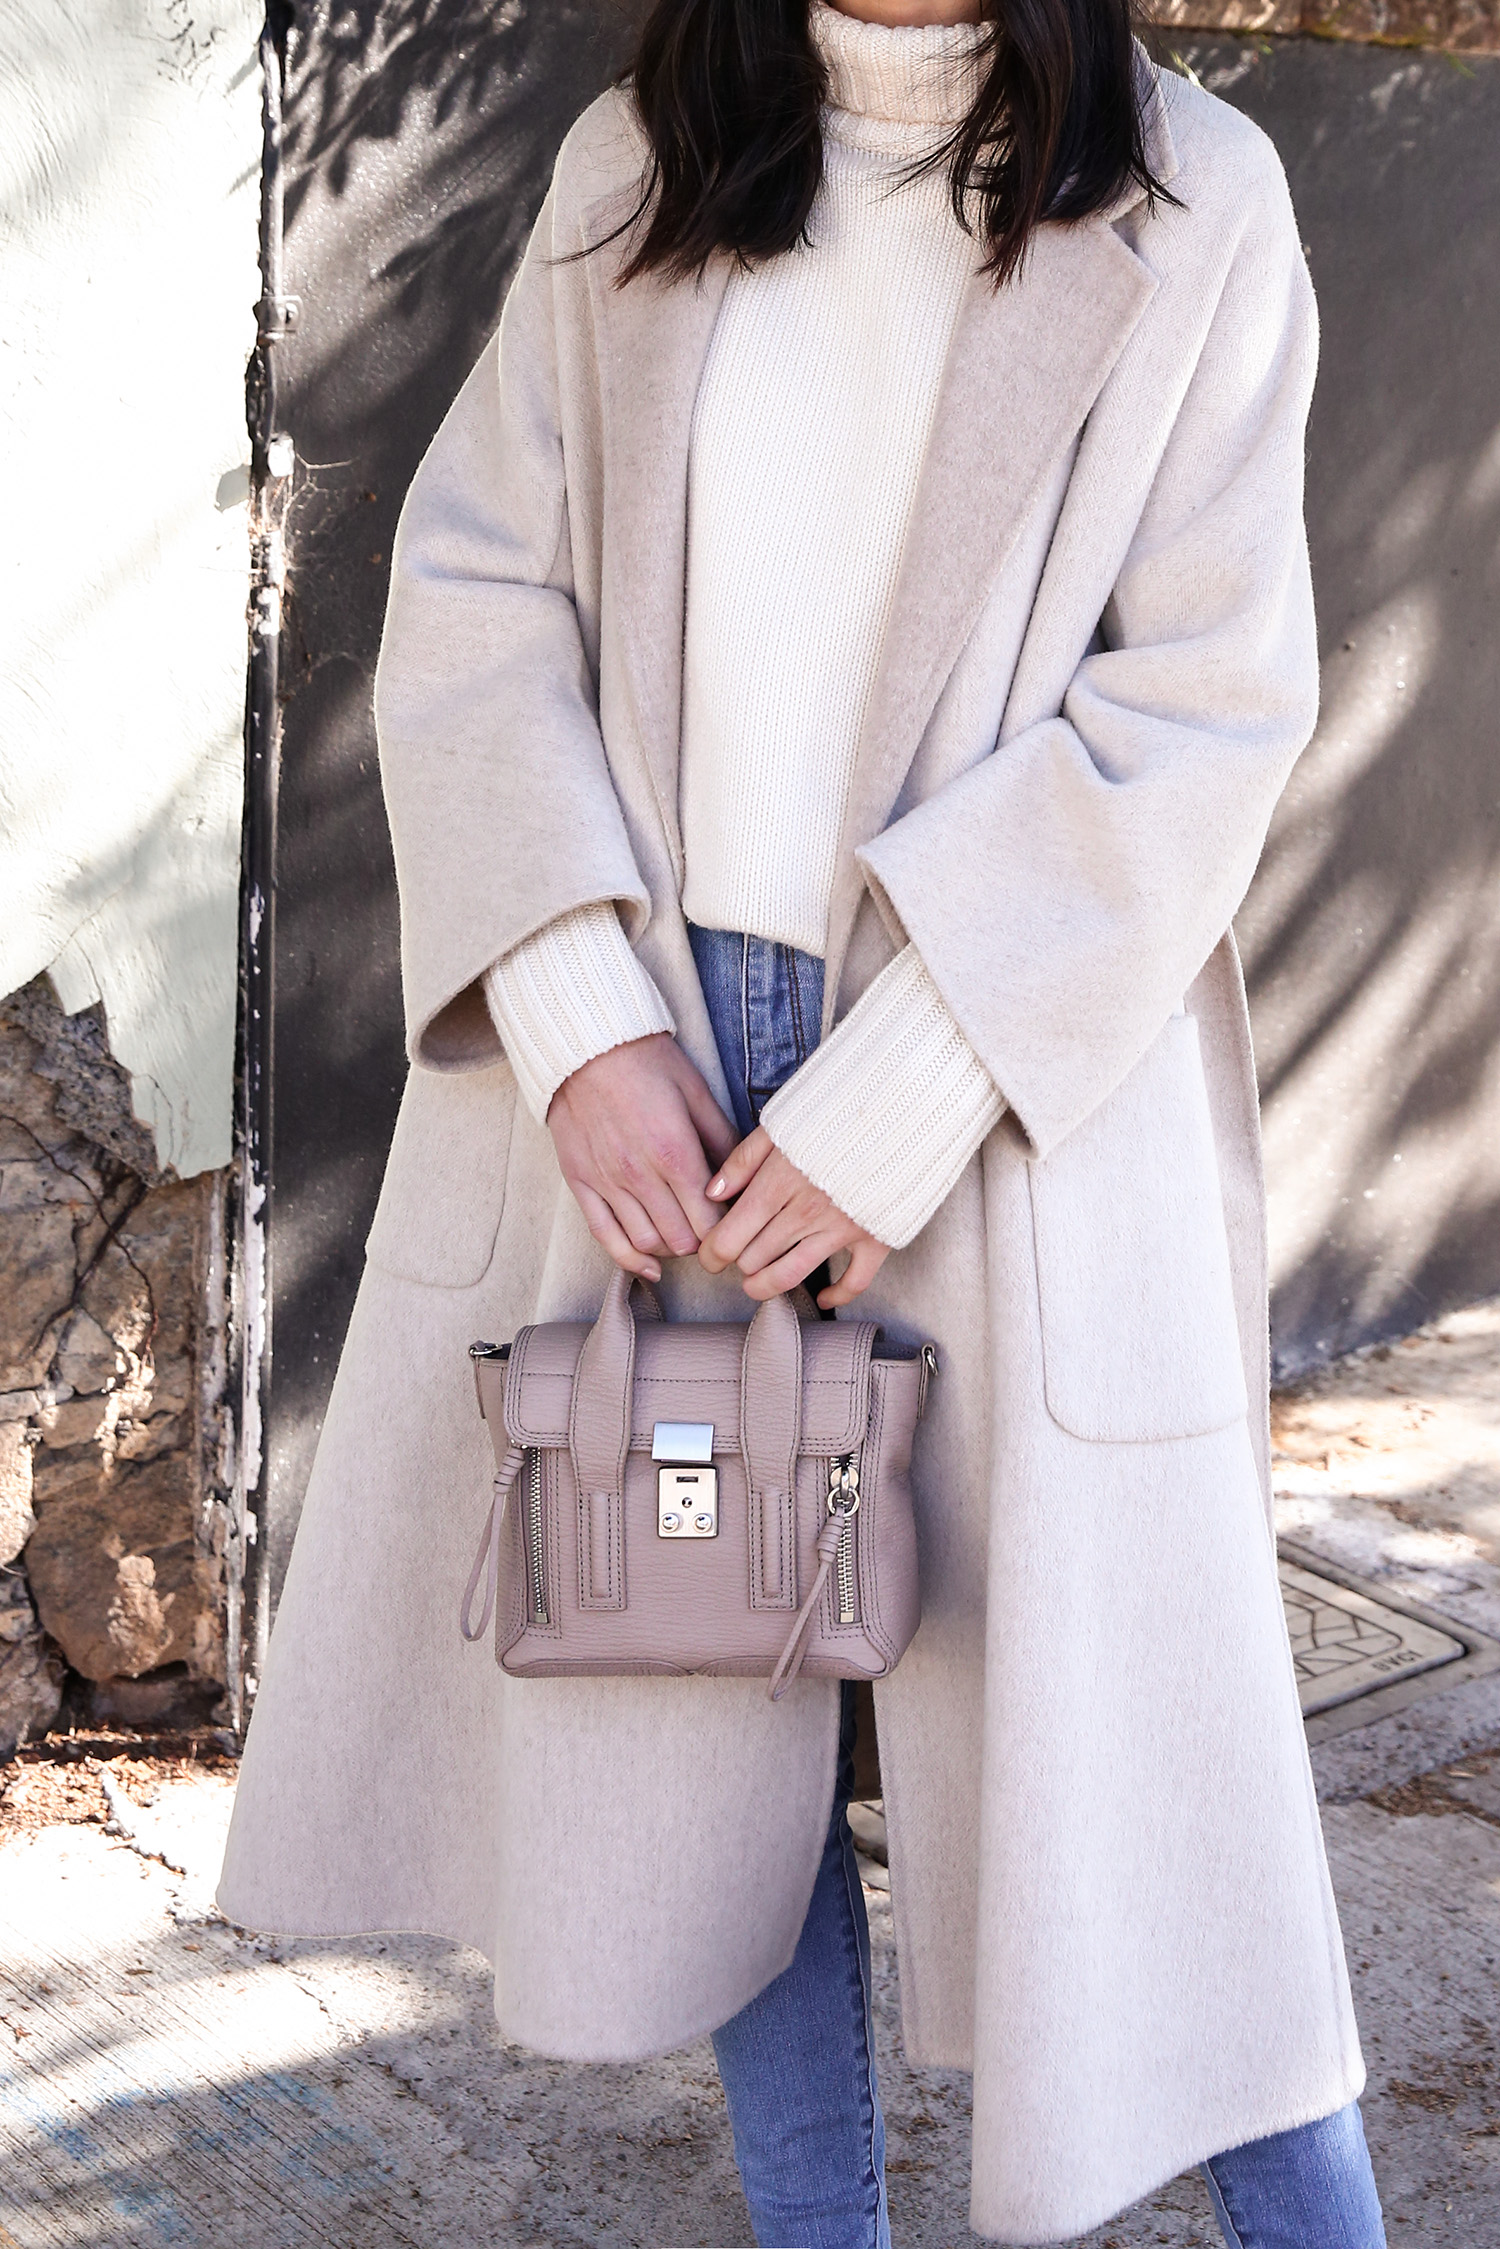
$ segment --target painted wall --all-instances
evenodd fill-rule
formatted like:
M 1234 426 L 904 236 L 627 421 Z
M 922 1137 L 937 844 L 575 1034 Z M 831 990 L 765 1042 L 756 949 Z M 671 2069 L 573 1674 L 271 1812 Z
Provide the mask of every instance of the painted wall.
M 1181 59 L 1269 131 L 1285 161 L 1321 308 L 1322 357 L 1308 440 L 1308 513 L 1324 675 L 1321 724 L 1278 809 L 1258 878 L 1238 922 L 1251 994 L 1270 1186 L 1275 1364 L 1284 1376 L 1500 1288 L 1500 519 L 1500 58 L 1296 39 L 1185 40 Z
M 376 766 L 370 695 L 397 512 L 423 449 L 494 326 L 565 130 L 624 58 L 634 0 L 301 0 L 288 47 L 286 285 L 304 304 L 297 333 L 281 347 L 282 418 L 298 453 L 288 527 L 290 569 L 282 654 L 284 713 L 276 949 L 270 1559 L 278 1585 L 363 1259 L 363 1246 L 404 1079 L 394 876 Z
M 0 65 L 0 279 L 6 349 L 0 372 L 0 433 L 6 533 L 0 563 L 0 996 L 48 971 L 69 1013 L 102 999 L 113 1053 L 129 1072 L 137 1115 L 152 1130 L 161 1162 L 186 1176 L 230 1159 L 247 572 L 244 365 L 254 337 L 260 132 L 256 0 L 7 0 Z
M 1500 294 L 1500 57 L 1400 52 L 1315 39 L 1210 39 L 1173 34 L 1185 62 L 1268 129 L 1288 166 L 1322 303 L 1325 357 L 1311 431 L 1309 504 L 1325 663 L 1325 721 L 1286 801 L 1242 921 L 1265 1100 L 1276 1274 L 1272 1325 L 1284 1372 L 1499 1289 L 1500 817 L 1500 644 L 1494 630 L 1500 497 Z M 454 0 L 437 16 L 420 0 L 314 0 L 300 9 L 292 60 L 289 278 L 306 311 L 282 363 L 300 461 L 293 517 L 278 961 L 272 1554 L 285 1557 L 347 1318 L 402 1077 L 394 899 L 368 700 L 394 519 L 413 465 L 491 325 L 558 138 L 620 50 L 629 22 L 610 0 Z

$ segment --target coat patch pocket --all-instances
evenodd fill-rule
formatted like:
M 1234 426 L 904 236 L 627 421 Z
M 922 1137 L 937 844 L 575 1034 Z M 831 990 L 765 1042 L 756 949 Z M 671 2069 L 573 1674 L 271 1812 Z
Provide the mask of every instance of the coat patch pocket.
M 367 1259 L 391 1275 L 431 1286 L 459 1288 L 477 1284 L 491 1264 L 502 1211 L 516 1097 L 515 1079 L 507 1065 L 480 1071 L 449 1074 L 414 1068 L 408 1079 L 366 1248 Z
M 1160 1442 L 1199 1435 L 1230 1425 L 1247 1413 L 1247 1399 L 1221 1191 L 1196 1023 L 1185 1015 L 1173 1017 L 1123 1083 L 1050 1154 L 1029 1166 L 1046 1401 L 1052 1419 L 1074 1436 L 1094 1442 Z

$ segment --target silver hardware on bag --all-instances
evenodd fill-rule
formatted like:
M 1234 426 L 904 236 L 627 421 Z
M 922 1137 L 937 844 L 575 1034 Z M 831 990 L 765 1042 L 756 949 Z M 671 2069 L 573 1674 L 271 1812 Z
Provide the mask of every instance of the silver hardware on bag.
M 711 1538 L 717 1536 L 717 1471 L 712 1467 L 685 1467 L 663 1466 L 658 1471 L 658 1535 L 665 1538 Z
M 858 1465 L 854 1454 L 835 1457 L 830 1463 L 828 1513 L 842 1522 L 835 1565 L 839 1623 L 848 1624 L 856 1622 L 854 1553 L 852 1518 L 860 1506 Z
M 708 1465 L 712 1461 L 714 1424 L 681 1423 L 657 1421 L 653 1429 L 652 1457 L 654 1461 L 682 1465 Z
M 480 1380 L 480 1363 L 488 1361 L 508 1361 L 511 1348 L 510 1343 L 497 1344 L 487 1341 L 477 1340 L 468 1347 L 481 1414 L 485 1412 L 483 1389 Z
M 827 1504 L 829 1513 L 850 1516 L 859 1508 L 859 1473 L 856 1459 L 853 1453 L 835 1457 L 830 1463 L 830 1485 Z
M 544 1542 L 544 1499 L 542 1454 L 534 1448 L 530 1454 L 530 1470 L 528 1494 L 526 1535 L 529 1587 L 532 1621 L 542 1625 L 549 1624 Z
M 658 1536 L 666 1538 L 708 1538 L 717 1537 L 718 1471 L 712 1466 L 713 1424 L 655 1422 L 651 1457 L 658 1463 Z

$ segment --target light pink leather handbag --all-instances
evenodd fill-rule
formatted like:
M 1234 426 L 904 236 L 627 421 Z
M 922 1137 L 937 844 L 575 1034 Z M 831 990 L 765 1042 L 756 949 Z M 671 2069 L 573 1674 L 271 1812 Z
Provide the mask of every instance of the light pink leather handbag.
M 494 1498 L 461 1607 L 463 1637 L 478 1639 L 494 1613 L 496 1659 L 508 1673 L 528 1677 L 621 1673 L 768 1675 L 773 1701 L 798 1673 L 869 1680 L 891 1672 L 919 1623 L 916 1539 L 909 1471 L 913 1437 L 937 1361 L 930 1343 L 908 1357 L 884 1356 L 874 1324 L 801 1318 L 788 1296 L 771 1298 L 745 1323 L 666 1323 L 649 1288 L 619 1271 L 595 1323 L 561 1322 L 525 1327 L 510 1346 L 471 1346 L 480 1405 L 491 1431 L 497 1465 Z M 471 1617 L 481 1576 L 486 1580 L 482 1614 Z M 631 1304 L 637 1290 L 646 1316 L 638 1323 Z

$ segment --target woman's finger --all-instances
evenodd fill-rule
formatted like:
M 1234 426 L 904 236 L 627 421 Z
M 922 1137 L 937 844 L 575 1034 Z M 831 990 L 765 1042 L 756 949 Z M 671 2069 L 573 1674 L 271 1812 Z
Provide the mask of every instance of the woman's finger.
M 630 1185 L 617 1187 L 607 1176 L 600 1182 L 601 1189 L 638 1245 L 675 1256 L 689 1256 L 698 1250 L 700 1236 L 670 1178 L 647 1168 L 645 1161 L 633 1165 Z M 649 1243 L 642 1240 L 621 1207 L 622 1198 L 630 1200 L 653 1228 L 655 1239 Z
M 568 1182 L 591 1233 L 618 1266 L 653 1282 L 661 1279 L 661 1266 L 655 1257 L 636 1250 L 605 1200 L 591 1188 L 575 1180 Z
M 723 1112 L 700 1073 L 692 1066 L 684 1075 L 682 1090 L 685 1104 L 710 1166 L 725 1164 L 737 1144 L 739 1136 L 735 1125 Z
M 832 1212 L 827 1208 L 813 1215 L 800 1208 L 799 1198 L 779 1208 L 741 1249 L 734 1261 L 745 1276 L 763 1269 L 814 1232 L 821 1234 L 827 1231 Z
M 625 1234 L 638 1254 L 658 1258 L 672 1253 L 660 1234 L 648 1212 L 634 1193 L 604 1169 L 591 1166 L 590 1175 L 584 1183 L 589 1191 L 608 1208 L 615 1223 Z M 580 1181 L 575 1176 L 568 1182 L 576 1195 L 581 1195 Z
M 755 1177 L 700 1245 L 700 1260 L 710 1272 L 719 1272 L 738 1262 L 741 1253 L 776 1216 L 788 1199 L 777 1170 L 767 1165 Z
M 850 1302 L 867 1288 L 875 1278 L 889 1253 L 887 1246 L 865 1235 L 855 1243 L 847 1268 L 835 1283 L 819 1292 L 817 1299 L 820 1308 L 835 1309 Z
M 654 1257 L 673 1254 L 668 1243 L 663 1239 L 650 1214 L 634 1193 L 606 1179 L 598 1183 L 598 1189 L 637 1252 Z
M 708 1184 L 707 1195 L 712 1202 L 726 1202 L 743 1192 L 775 1147 L 764 1127 L 758 1127 L 738 1144 L 726 1158 L 716 1178 Z
M 661 1161 L 662 1174 L 691 1230 L 691 1239 L 681 1254 L 692 1254 L 723 1214 L 721 1207 L 708 1200 L 705 1191 L 711 1175 L 711 1165 L 690 1118 L 682 1136 L 682 1145 L 674 1142 Z
M 802 1281 L 840 1245 L 840 1238 L 831 1231 L 810 1233 L 774 1262 L 746 1278 L 743 1284 L 746 1295 L 759 1302 L 792 1288 Z

